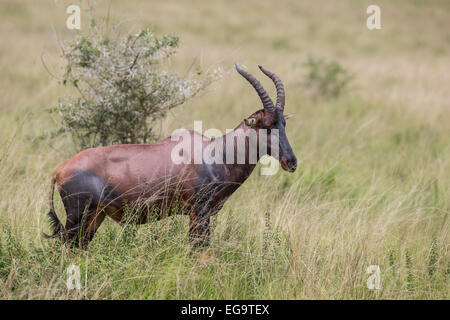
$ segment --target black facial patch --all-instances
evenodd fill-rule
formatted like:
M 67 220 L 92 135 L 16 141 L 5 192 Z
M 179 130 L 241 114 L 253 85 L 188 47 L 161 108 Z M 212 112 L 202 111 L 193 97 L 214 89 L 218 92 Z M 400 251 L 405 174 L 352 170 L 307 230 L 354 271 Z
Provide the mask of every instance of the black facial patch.
M 297 163 L 297 161 L 296 157 L 288 140 L 286 133 L 286 128 L 285 130 L 286 122 L 283 114 L 281 111 L 277 110 L 277 123 L 276 127 L 279 131 L 279 154 L 280 158 L 284 157 L 287 161 L 289 166 L 296 167 Z

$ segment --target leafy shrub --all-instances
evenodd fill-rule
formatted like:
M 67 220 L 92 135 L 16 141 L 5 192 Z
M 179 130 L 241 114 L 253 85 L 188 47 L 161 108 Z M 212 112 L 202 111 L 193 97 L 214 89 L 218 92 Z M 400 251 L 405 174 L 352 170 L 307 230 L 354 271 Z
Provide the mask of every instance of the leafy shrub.
M 158 138 L 153 129 L 156 121 L 165 117 L 167 111 L 191 99 L 211 83 L 220 77 L 220 69 L 203 75 L 199 69 L 195 76 L 181 76 L 176 73 L 167 71 L 164 67 L 179 45 L 179 37 L 172 35 L 158 36 L 149 29 L 144 29 L 137 33 L 121 37 L 116 28 L 112 35 L 108 35 L 93 22 L 88 34 L 79 34 L 76 38 L 61 45 L 62 56 L 66 63 L 64 77 L 62 83 L 77 89 L 78 95 L 60 99 L 58 106 L 50 111 L 59 113 L 62 119 L 62 127 L 57 133 L 69 133 L 77 145 L 82 148 L 104 145 L 134 143 L 145 143 Z
M 336 61 L 332 61 L 328 62 L 322 59 L 316 59 L 310 56 L 309 56 L 304 66 L 307 70 L 303 84 L 307 89 L 311 91 L 312 95 L 317 97 L 334 98 L 338 97 L 348 86 L 353 77 L 351 74 Z

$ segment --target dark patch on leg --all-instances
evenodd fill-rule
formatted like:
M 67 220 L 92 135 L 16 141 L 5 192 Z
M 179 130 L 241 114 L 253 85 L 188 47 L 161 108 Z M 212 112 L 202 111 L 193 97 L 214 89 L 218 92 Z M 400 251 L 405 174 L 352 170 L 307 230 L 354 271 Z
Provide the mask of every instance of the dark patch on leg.
M 81 194 L 84 197 L 88 196 L 92 198 L 92 203 L 98 204 L 102 203 L 107 204 L 111 204 L 113 205 L 119 203 L 119 198 L 115 191 L 113 187 L 106 182 L 103 178 L 94 173 L 90 171 L 74 171 L 72 177 L 68 182 L 64 183 L 61 187 L 62 191 L 68 196 L 74 196 L 76 197 Z
M 195 184 L 195 198 L 194 211 L 190 218 L 189 237 L 190 243 L 195 247 L 208 245 L 210 236 L 210 217 L 214 210 L 213 209 L 211 201 L 215 193 L 217 193 L 223 185 L 224 180 L 220 165 L 214 164 L 205 164 L 200 167 Z
M 86 216 L 85 223 L 83 223 L 83 226 L 79 233 L 80 237 L 80 244 L 83 249 L 87 249 L 88 245 L 93 238 L 96 232 L 105 218 L 106 214 L 103 210 L 97 212 L 93 211 L 87 213 Z
M 89 224 L 95 213 L 103 209 L 99 207 L 101 203 L 111 203 L 118 202 L 118 198 L 114 191 L 113 187 L 107 184 L 104 179 L 92 172 L 88 171 L 75 171 L 71 179 L 61 186 L 60 194 L 67 214 L 66 227 L 66 231 L 62 241 L 68 245 L 72 244 L 78 248 L 81 240 L 82 247 L 86 247 L 89 242 L 92 238 L 94 234 L 89 234 Z

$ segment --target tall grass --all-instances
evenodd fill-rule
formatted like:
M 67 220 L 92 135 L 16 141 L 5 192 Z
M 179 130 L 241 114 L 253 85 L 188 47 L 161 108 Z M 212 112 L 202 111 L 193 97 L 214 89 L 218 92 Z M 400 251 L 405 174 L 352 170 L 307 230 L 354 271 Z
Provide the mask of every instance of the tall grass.
M 36 139 L 43 131 L 57 126 L 44 110 L 56 102 L 62 91 L 41 67 L 40 56 L 44 45 L 44 59 L 56 63 L 57 50 L 48 20 L 52 16 L 61 38 L 73 36 L 64 27 L 65 13 L 50 1 L 43 6 L 23 1 L 4 2 L 5 10 L 0 21 L 0 64 L 2 68 L 1 86 L 5 92 L 0 97 L 0 262 L 0 297 L 27 299 L 197 298 L 300 299 L 322 298 L 337 299 L 449 299 L 450 275 L 449 243 L 450 179 L 450 115 L 447 82 L 449 34 L 440 22 L 448 20 L 448 2 L 431 0 L 426 6 L 410 1 L 380 1 L 383 15 L 382 30 L 376 33 L 365 30 L 365 2 L 323 0 L 321 5 L 288 1 L 278 8 L 275 2 L 220 2 L 213 6 L 195 6 L 188 2 L 165 1 L 139 4 L 113 4 L 111 12 L 121 19 L 120 12 L 132 17 L 144 12 L 135 22 L 142 25 L 156 24 L 163 32 L 177 32 L 184 40 L 174 69 L 190 64 L 188 58 L 198 54 L 209 63 L 222 59 L 225 66 L 235 61 L 244 61 L 257 76 L 255 64 L 261 64 L 278 73 L 285 83 L 287 96 L 286 112 L 296 114 L 287 124 L 288 137 L 299 160 L 298 170 L 292 174 L 280 171 L 276 176 L 259 176 L 257 169 L 213 220 L 212 240 L 209 250 L 191 253 L 188 246 L 188 218 L 180 215 L 129 230 L 106 219 L 87 251 L 65 253 L 57 241 L 42 240 L 39 233 L 49 227 L 45 217 L 51 172 L 58 164 L 72 155 L 74 149 L 68 139 Z M 257 97 L 237 75 L 230 75 L 212 92 L 188 104 L 162 124 L 163 136 L 183 124 L 190 128 L 194 119 L 204 119 L 204 127 L 230 128 L 257 109 Z M 306 96 L 299 81 L 307 54 L 336 59 L 354 75 L 358 88 L 331 100 L 311 99 Z M 66 270 L 71 262 L 81 268 L 81 290 L 68 291 Z M 369 290 L 366 286 L 369 265 L 378 265 L 381 270 L 381 290 Z M 58 196 L 55 209 L 65 222 L 62 204 Z M 264 85 L 272 90 L 271 83 L 259 75 Z M 329 16 L 337 17 L 328 23 L 318 23 Z

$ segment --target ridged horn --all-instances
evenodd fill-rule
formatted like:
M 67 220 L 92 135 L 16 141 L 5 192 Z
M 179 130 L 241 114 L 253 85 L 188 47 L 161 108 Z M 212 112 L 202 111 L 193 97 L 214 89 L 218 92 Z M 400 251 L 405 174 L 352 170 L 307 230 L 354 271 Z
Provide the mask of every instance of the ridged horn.
M 279 77 L 275 74 L 265 69 L 261 66 L 259 66 L 260 70 L 274 82 L 276 88 L 277 94 L 276 108 L 278 108 L 282 111 L 284 111 L 285 99 L 285 93 L 283 84 Z
M 241 69 L 240 68 L 236 63 L 235 67 L 239 74 L 243 76 L 254 88 L 258 94 L 261 100 L 265 110 L 271 112 L 275 111 L 275 108 L 273 103 L 270 97 L 259 81 L 253 76 L 247 72 Z

